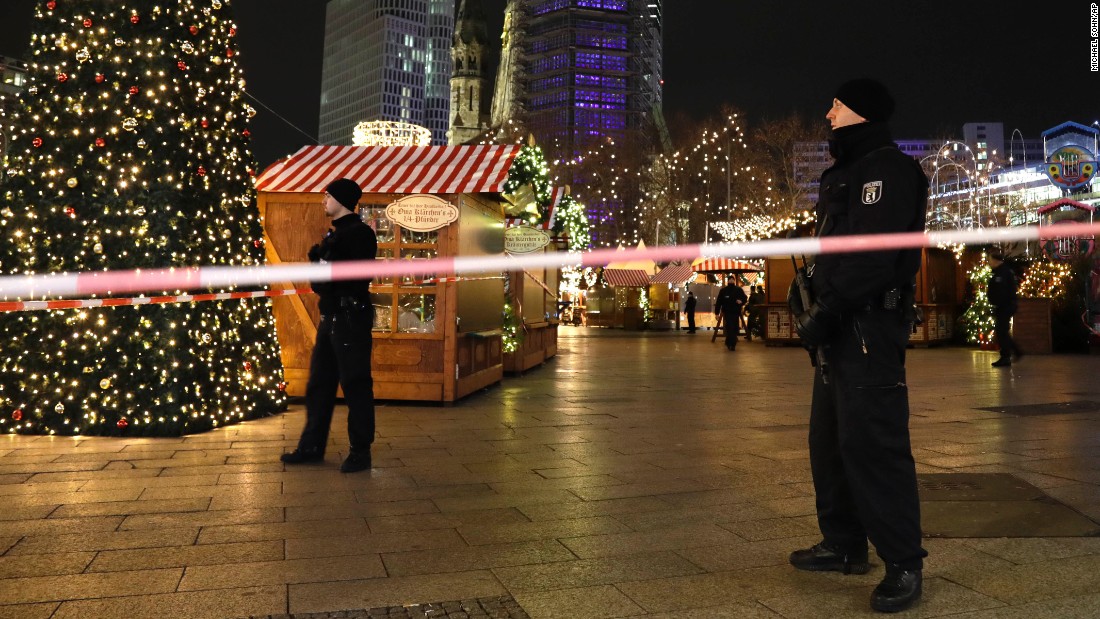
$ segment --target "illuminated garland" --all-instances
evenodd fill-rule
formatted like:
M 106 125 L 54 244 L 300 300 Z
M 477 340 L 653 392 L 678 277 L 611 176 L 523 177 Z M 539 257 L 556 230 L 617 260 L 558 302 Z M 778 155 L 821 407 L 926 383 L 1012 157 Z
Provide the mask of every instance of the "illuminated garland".
M 265 261 L 263 236 L 252 183 L 254 168 L 247 121 L 256 111 L 246 106 L 230 0 L 172 0 L 157 4 L 132 0 L 37 0 L 27 87 L 13 121 L 20 129 L 11 145 L 0 215 L 0 274 L 168 267 L 190 265 L 259 265 Z M 195 432 L 279 411 L 285 404 L 285 386 L 270 299 L 5 314 L 0 317 L 0 431 L 21 433 L 171 435 Z
M 523 332 L 520 319 L 516 314 L 514 306 L 512 302 L 508 301 L 504 303 L 503 318 L 503 328 L 502 345 L 504 354 L 514 353 L 522 343 L 523 339 Z
M 1055 299 L 1062 296 L 1066 293 L 1066 286 L 1072 276 L 1072 264 L 1046 259 L 1032 263 L 1026 272 L 1020 284 L 1019 295 L 1025 298 L 1038 298 Z
M 556 208 L 555 221 L 553 230 L 556 234 L 563 235 L 567 238 L 568 250 L 574 252 L 587 251 L 591 243 L 590 228 L 584 206 L 571 196 L 567 195 L 562 198 Z
M 548 216 L 552 198 L 552 189 L 549 174 L 549 167 L 541 149 L 536 146 L 523 146 L 515 158 L 509 172 L 504 187 L 504 194 L 516 194 L 529 186 L 533 193 L 534 201 L 524 205 L 525 211 L 524 216 L 530 225 L 537 226 L 545 222 Z
M 981 261 L 967 274 L 972 287 L 974 299 L 970 306 L 963 314 L 960 319 L 964 326 L 968 342 L 980 344 L 988 343 L 992 341 L 995 329 L 995 319 L 992 305 L 989 301 L 987 293 L 988 283 L 992 273 L 992 269 L 988 263 L 986 254 L 982 253 Z
M 811 211 L 804 211 L 796 215 L 780 218 L 760 215 L 729 221 L 709 222 L 710 229 L 718 233 L 724 242 L 730 242 L 749 241 L 774 238 L 790 230 L 798 228 L 815 221 L 817 216 Z

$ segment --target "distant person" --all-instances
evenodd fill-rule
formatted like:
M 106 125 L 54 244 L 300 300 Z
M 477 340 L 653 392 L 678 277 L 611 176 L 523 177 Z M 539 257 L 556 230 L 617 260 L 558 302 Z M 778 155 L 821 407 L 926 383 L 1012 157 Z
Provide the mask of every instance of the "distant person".
M 751 342 L 754 331 L 761 338 L 763 335 L 762 320 L 763 316 L 763 307 L 765 300 L 764 289 L 761 284 L 751 288 L 752 292 L 748 297 L 747 311 L 748 317 L 746 333 L 746 340 Z
M 990 254 L 989 259 L 992 269 L 987 292 L 990 303 L 994 306 L 995 330 L 995 337 L 1000 350 L 1000 358 L 992 363 L 992 367 L 1010 367 L 1014 356 L 1017 360 L 1024 355 L 1011 336 L 1012 318 L 1018 308 L 1017 292 L 1018 282 L 1015 273 L 1009 264 L 1005 262 L 1003 253 L 996 251 Z
M 722 317 L 723 326 L 725 334 L 725 344 L 728 350 L 733 352 L 736 348 L 742 310 L 748 299 L 742 287 L 736 284 L 733 276 L 727 278 L 727 283 L 720 291 L 715 303 L 715 314 Z
M 312 353 L 306 391 L 306 423 L 296 449 L 281 456 L 282 463 L 299 464 L 323 461 L 336 400 L 337 388 L 342 387 L 348 410 L 349 453 L 340 470 L 347 473 L 371 469 L 371 451 L 375 430 L 375 410 L 371 369 L 373 313 L 369 289 L 371 279 L 312 282 L 312 288 L 319 296 L 320 320 Z M 342 261 L 375 260 L 377 245 L 375 232 L 354 213 L 363 192 L 355 181 L 343 178 L 332 182 L 326 187 L 322 205 L 333 226 L 320 243 L 309 249 L 308 257 L 311 262 L 330 263 Z
M 685 302 L 684 309 L 688 324 L 687 333 L 695 333 L 696 331 L 695 315 L 697 300 L 693 293 L 689 291 Z

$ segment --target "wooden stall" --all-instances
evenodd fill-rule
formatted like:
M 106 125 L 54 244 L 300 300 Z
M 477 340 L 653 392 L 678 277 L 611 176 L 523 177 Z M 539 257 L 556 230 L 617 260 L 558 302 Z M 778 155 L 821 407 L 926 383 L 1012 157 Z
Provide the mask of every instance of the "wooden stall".
M 922 249 L 921 265 L 917 277 L 916 304 L 923 314 L 924 320 L 922 324 L 915 327 L 910 337 L 910 343 L 917 345 L 929 345 L 949 342 L 953 336 L 958 310 L 956 287 L 956 264 L 951 251 L 935 248 Z M 768 257 L 765 262 L 766 281 L 770 283 L 766 289 L 766 304 L 764 309 L 765 342 L 770 345 L 800 344 L 799 339 L 794 329 L 793 318 L 786 301 L 788 289 L 796 271 L 790 255 Z
M 503 252 L 504 206 L 500 194 L 519 145 L 434 147 L 378 147 L 308 146 L 269 167 L 257 180 L 258 204 L 264 226 L 268 262 L 304 262 L 308 248 L 319 241 L 330 225 L 320 205 L 323 189 L 333 178 L 354 178 L 364 190 L 358 213 L 378 234 L 378 259 L 418 260 L 438 257 L 496 255 Z M 464 274 L 461 281 L 438 282 L 430 277 L 384 278 L 371 284 L 375 314 L 372 371 L 376 399 L 452 402 L 503 379 L 502 325 L 505 277 L 499 273 Z M 290 395 L 304 395 L 309 362 L 319 317 L 315 294 L 275 298 L 274 311 Z M 308 282 L 291 282 L 276 287 L 305 288 Z M 440 279 L 452 274 L 436 273 Z
M 515 300 L 514 310 L 520 322 L 521 331 L 515 351 L 503 353 L 504 372 L 520 373 L 537 366 L 556 355 L 559 322 L 558 313 L 558 292 L 561 269 L 544 267 L 536 269 L 528 269 L 510 273 L 508 283 L 508 296 Z M 550 216 L 538 227 L 521 226 L 519 218 L 508 218 L 505 233 L 505 251 L 510 254 L 544 253 L 558 250 L 550 234 L 553 223 L 553 211 L 565 194 L 565 188 L 556 188 L 553 193 Z
M 587 317 L 588 325 L 636 330 L 640 330 L 644 327 L 642 301 L 648 290 L 650 274 L 645 269 L 604 268 L 602 274 L 607 285 L 589 290 L 587 298 Z

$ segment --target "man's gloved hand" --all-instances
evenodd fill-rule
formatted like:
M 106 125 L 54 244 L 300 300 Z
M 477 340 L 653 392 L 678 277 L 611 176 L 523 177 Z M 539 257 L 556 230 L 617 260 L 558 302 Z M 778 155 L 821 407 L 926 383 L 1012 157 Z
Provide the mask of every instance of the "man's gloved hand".
M 808 310 L 795 315 L 795 329 L 805 345 L 812 346 L 821 346 L 838 326 L 840 321 L 840 316 L 821 303 L 814 303 Z
M 322 249 L 320 244 L 316 244 L 309 249 L 307 256 L 310 262 L 315 263 L 320 262 Z
M 797 316 L 806 311 L 802 301 L 801 293 L 796 279 L 793 279 L 789 288 L 787 296 L 787 300 L 788 306 L 794 316 Z

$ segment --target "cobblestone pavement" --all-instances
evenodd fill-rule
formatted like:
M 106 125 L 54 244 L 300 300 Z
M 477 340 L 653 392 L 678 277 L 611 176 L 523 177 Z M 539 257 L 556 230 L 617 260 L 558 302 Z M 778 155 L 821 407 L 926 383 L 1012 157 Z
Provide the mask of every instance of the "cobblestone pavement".
M 218 619 L 252 617 L 410 617 L 429 609 L 441 617 L 482 616 L 581 619 L 824 619 L 873 616 L 868 597 L 882 576 L 881 561 L 865 576 L 794 571 L 786 560 L 790 551 L 819 541 L 807 447 L 811 370 L 805 351 L 744 341 L 733 353 L 704 333 L 643 333 L 564 327 L 556 358 L 448 407 L 395 402 L 380 403 L 372 471 L 341 475 L 338 466 L 348 449 L 345 414 L 338 409 L 324 463 L 288 467 L 278 457 L 296 444 L 305 416 L 300 404 L 281 414 L 178 439 L 0 436 L 0 619 Z M 1007 369 L 990 368 L 997 353 L 947 347 L 908 351 L 912 439 L 927 527 L 924 599 L 905 617 L 968 619 L 1100 618 L 1100 537 L 1088 534 L 1100 520 L 1100 357 L 1032 354 Z
M 478 599 L 424 604 L 411 606 L 400 606 L 348 611 L 286 615 L 267 615 L 260 617 L 252 617 L 248 619 L 372 619 L 376 618 L 395 619 L 530 619 L 510 595 Z

